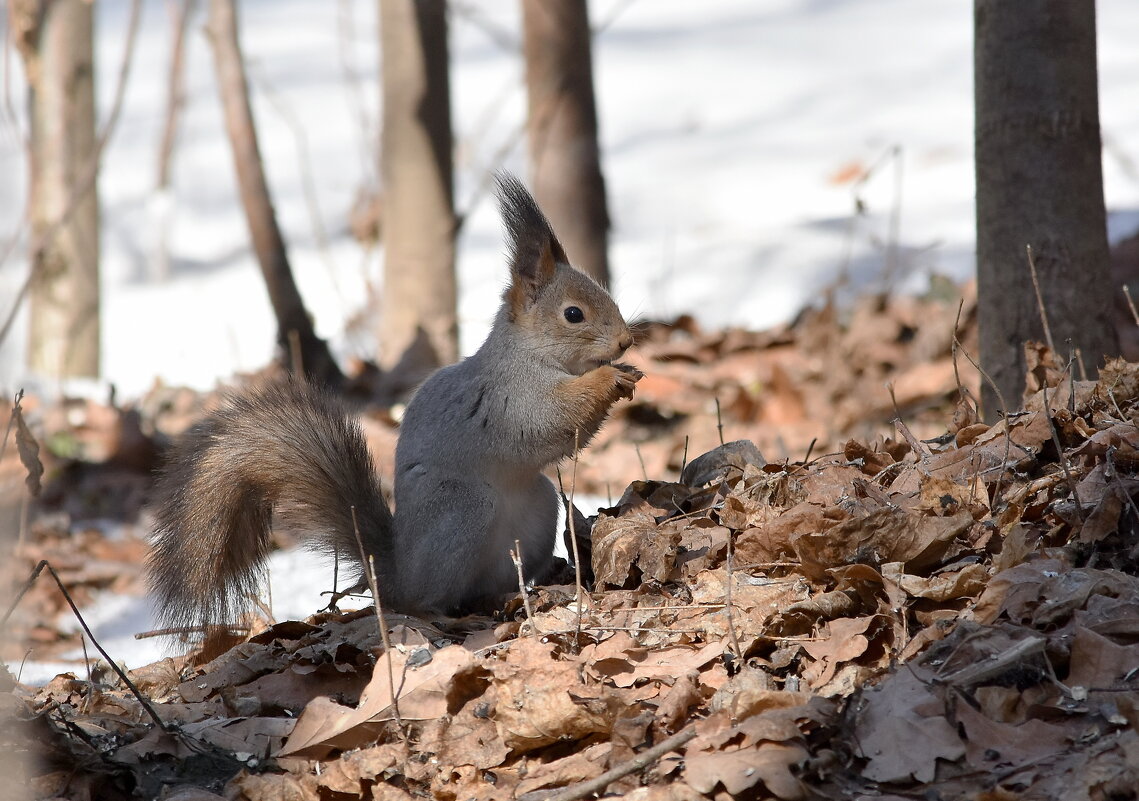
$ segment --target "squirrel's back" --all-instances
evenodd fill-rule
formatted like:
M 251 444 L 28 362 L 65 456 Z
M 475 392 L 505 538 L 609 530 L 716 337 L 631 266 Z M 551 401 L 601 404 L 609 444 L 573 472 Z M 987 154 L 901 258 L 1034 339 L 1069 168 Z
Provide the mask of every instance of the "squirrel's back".
M 247 608 L 258 586 L 270 548 L 270 526 L 304 533 L 306 544 L 332 551 L 355 566 L 361 563 L 353 519 L 353 506 L 366 553 L 377 555 L 376 571 L 383 577 L 390 567 L 392 522 L 361 429 L 330 393 L 293 380 L 268 382 L 252 390 L 227 397 L 223 404 L 187 433 L 171 451 L 155 489 L 156 528 L 148 570 L 163 619 L 170 625 L 193 626 L 235 621 Z

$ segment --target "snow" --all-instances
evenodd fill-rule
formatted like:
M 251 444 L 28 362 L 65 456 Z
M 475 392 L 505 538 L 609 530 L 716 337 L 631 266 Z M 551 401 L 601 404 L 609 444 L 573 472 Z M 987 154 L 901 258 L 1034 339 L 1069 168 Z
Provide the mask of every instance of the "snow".
M 613 224 L 611 257 L 618 301 L 627 314 L 650 318 L 693 312 L 703 323 L 765 326 L 787 319 L 839 277 L 845 265 L 853 288 L 890 283 L 919 290 L 933 271 L 964 279 L 973 271 L 972 5 L 964 0 L 611 0 L 593 3 L 595 71 L 604 165 Z M 122 115 L 101 169 L 104 378 L 129 399 L 158 381 L 205 388 L 264 363 L 270 356 L 275 327 L 258 269 L 249 251 L 201 19 L 195 21 L 188 48 L 187 99 L 169 196 L 155 193 L 157 150 L 164 112 L 169 26 L 165 4 L 146 3 Z M 374 1 L 242 0 L 241 25 L 266 169 L 298 283 L 318 327 L 340 356 L 374 354 L 368 303 L 380 286 L 381 254 L 364 252 L 347 233 L 346 216 L 358 187 L 374 182 L 379 102 Z M 486 171 L 502 166 L 525 175 L 523 89 L 517 2 L 466 0 L 453 4 L 452 43 L 457 205 L 467 217 L 458 242 L 462 349 L 476 348 L 489 325 L 504 277 L 499 221 L 484 188 Z M 1139 5 L 1131 0 L 1099 0 L 1098 9 L 1101 122 L 1110 237 L 1117 240 L 1139 227 L 1139 104 L 1134 103 L 1134 76 L 1139 75 Z M 14 51 L 1 62 L 0 139 L 0 250 L 20 226 L 26 189 L 22 73 Z M 129 0 L 98 2 L 98 88 L 102 117 L 109 107 L 124 43 Z M 25 314 L 0 348 L 0 390 L 57 388 L 29 374 L 23 363 Z M 20 249 L 0 264 L 0 323 L 6 316 L 27 269 Z M 869 212 L 855 219 L 855 185 L 838 177 L 856 166 L 878 165 L 857 192 Z M 125 634 L 152 626 L 143 612 L 106 612 Z M 169 215 L 170 274 L 163 277 L 155 259 L 164 214 Z M 899 213 L 898 272 L 886 277 L 891 212 Z M 322 247 L 304 191 L 307 170 L 328 247 Z M 125 658 L 132 665 L 154 658 L 154 651 Z

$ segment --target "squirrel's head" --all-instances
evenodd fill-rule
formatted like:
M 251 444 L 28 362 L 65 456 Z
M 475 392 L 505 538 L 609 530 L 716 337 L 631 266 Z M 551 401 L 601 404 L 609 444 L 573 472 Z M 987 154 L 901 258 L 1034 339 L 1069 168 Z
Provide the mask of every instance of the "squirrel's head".
M 507 173 L 500 173 L 497 178 L 499 200 L 510 246 L 511 282 L 504 295 L 504 308 L 510 321 L 539 359 L 559 365 L 569 373 L 578 375 L 619 358 L 633 343 L 632 333 L 611 296 L 589 276 L 571 266 L 549 223 L 530 194 L 517 178 Z

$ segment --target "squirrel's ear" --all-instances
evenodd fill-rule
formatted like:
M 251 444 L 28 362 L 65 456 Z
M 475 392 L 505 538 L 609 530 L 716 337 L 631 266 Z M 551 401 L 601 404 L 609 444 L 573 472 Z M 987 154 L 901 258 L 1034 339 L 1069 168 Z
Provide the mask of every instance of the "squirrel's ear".
M 511 308 L 519 311 L 533 302 L 544 287 L 553 279 L 557 264 L 567 262 L 566 256 L 548 221 L 529 192 L 517 178 L 507 172 L 499 172 L 496 177 L 500 207 L 508 237 L 511 280 L 508 297 Z

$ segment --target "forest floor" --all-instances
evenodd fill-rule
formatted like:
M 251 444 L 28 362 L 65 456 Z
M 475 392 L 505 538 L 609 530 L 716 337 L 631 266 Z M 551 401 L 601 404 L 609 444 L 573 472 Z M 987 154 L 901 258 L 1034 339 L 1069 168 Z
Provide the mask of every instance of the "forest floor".
M 497 616 L 431 621 L 386 614 L 384 649 L 374 611 L 324 612 L 303 622 L 255 619 L 236 642 L 129 671 L 132 689 L 103 663 L 30 687 L 13 679 L 29 649 L 38 660 L 76 647 L 65 599 L 45 572 L 19 601 L 0 652 L 11 672 L 0 671 L 0 753 L 29 755 L 23 770 L 35 798 L 573 799 L 605 794 L 633 799 L 1134 799 L 1139 782 L 1139 513 L 1139 365 L 1115 361 L 1094 382 L 1041 345 L 1029 348 L 1029 390 L 996 425 L 978 419 L 974 293 L 946 284 L 923 298 L 874 295 L 843 311 L 824 305 L 771 332 L 701 331 L 690 318 L 648 326 L 629 360 L 647 375 L 576 465 L 561 465 L 565 490 L 613 500 L 595 519 L 574 518 L 588 592 L 576 591 L 573 574 L 508 600 Z M 159 388 L 130 409 L 84 402 L 51 409 L 23 399 L 46 464 L 44 492 L 2 579 L 17 591 L 41 559 L 47 559 L 80 607 L 100 592 L 140 593 L 145 542 L 82 521 L 137 516 L 163 445 L 217 398 Z M 391 465 L 398 410 L 363 407 L 362 420 L 380 465 Z M 16 447 L 0 455 L 2 486 L 24 481 Z

